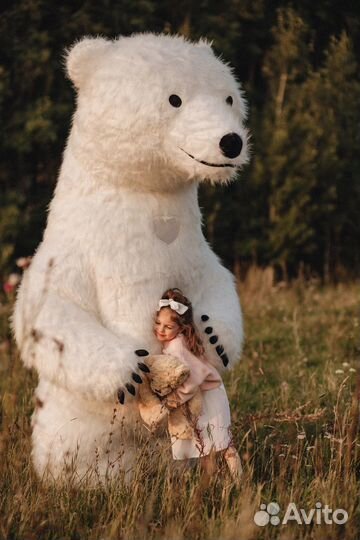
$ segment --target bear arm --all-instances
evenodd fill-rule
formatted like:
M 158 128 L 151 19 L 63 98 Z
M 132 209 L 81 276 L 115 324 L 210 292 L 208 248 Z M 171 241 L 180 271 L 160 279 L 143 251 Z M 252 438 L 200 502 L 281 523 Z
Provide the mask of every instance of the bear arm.
M 217 369 L 220 373 L 229 368 L 239 361 L 243 340 L 243 328 L 242 315 L 234 277 L 231 272 L 217 263 L 217 268 L 215 272 L 212 264 L 208 271 L 204 266 L 202 278 L 201 297 L 194 304 L 194 318 L 205 348 L 205 355 L 210 364 Z
M 134 353 L 136 347 L 129 336 L 117 336 L 103 326 L 95 315 L 83 309 L 75 303 L 62 297 L 58 293 L 48 290 L 41 309 L 34 319 L 32 325 L 27 324 L 27 334 L 23 336 L 20 346 L 21 357 L 27 367 L 34 367 L 42 377 L 69 390 L 73 393 L 79 392 L 85 398 L 105 401 L 112 400 L 116 397 L 117 390 L 126 383 L 131 381 L 131 373 L 136 369 L 137 359 Z

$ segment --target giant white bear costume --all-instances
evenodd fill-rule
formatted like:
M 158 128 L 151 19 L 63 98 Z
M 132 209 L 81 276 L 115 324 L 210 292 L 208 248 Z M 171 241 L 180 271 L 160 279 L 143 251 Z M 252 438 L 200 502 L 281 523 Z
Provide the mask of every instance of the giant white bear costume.
M 239 358 L 243 334 L 241 311 L 232 274 L 223 267 L 202 235 L 197 189 L 200 181 L 227 183 L 247 160 L 246 106 L 240 90 L 229 67 L 216 57 L 207 42 L 192 43 L 178 36 L 139 34 L 111 41 L 100 38 L 85 38 L 73 46 L 67 55 L 67 72 L 77 90 L 77 106 L 43 239 L 19 288 L 13 318 L 13 328 L 24 364 L 38 371 L 37 404 L 33 417 L 33 460 L 38 474 L 48 472 L 56 478 L 70 462 L 80 476 L 94 466 L 100 476 L 117 469 L 131 471 L 137 445 L 133 429 L 139 418 L 136 397 L 144 366 L 140 356 L 161 351 L 152 333 L 152 318 L 162 293 L 169 287 L 179 287 L 192 300 L 196 323 L 202 335 L 209 360 L 220 370 L 231 367 Z

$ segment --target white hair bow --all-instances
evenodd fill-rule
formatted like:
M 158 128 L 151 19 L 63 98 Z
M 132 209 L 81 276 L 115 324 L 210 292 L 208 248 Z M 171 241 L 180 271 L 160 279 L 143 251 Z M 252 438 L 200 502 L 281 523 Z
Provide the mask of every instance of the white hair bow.
M 160 308 L 169 306 L 169 307 L 180 315 L 184 314 L 189 308 L 189 307 L 179 302 L 177 302 L 172 299 L 161 299 L 159 302 L 159 310 Z

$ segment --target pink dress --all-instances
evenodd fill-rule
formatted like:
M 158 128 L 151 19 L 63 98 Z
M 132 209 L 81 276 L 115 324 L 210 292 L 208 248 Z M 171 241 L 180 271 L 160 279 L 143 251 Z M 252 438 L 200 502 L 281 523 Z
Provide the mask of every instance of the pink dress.
M 208 455 L 213 446 L 216 451 L 225 449 L 231 444 L 231 434 L 230 430 L 231 418 L 229 404 L 225 388 L 219 373 L 205 358 L 199 358 L 190 352 L 182 335 L 178 334 L 175 338 L 165 344 L 162 352 L 178 358 L 191 368 L 190 374 L 183 384 L 179 386 L 175 392 L 177 398 L 180 403 L 184 403 L 194 396 L 199 387 L 202 392 L 202 411 L 197 422 L 197 433 L 193 439 L 181 439 L 171 436 L 173 458 L 177 460 L 192 458 L 197 458 Z

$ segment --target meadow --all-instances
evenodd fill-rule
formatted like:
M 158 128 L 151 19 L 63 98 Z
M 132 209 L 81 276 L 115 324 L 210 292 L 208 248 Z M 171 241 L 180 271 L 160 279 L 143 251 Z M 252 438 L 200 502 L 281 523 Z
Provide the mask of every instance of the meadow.
M 183 539 L 240 540 L 279 538 L 285 540 L 300 539 L 357 539 L 360 534 L 359 483 L 360 471 L 359 405 L 360 397 L 360 315 L 359 306 L 360 284 L 323 287 L 316 283 L 306 286 L 299 282 L 291 287 L 281 286 L 263 289 L 258 287 L 241 290 L 246 332 L 246 341 L 241 361 L 232 372 L 224 376 L 232 411 L 234 438 L 242 459 L 244 472 L 240 486 L 233 484 L 223 464 L 207 488 L 200 488 L 200 472 L 197 467 L 178 475 L 171 466 L 170 451 L 166 440 L 144 445 L 140 453 L 133 480 L 128 486 L 120 480 L 92 487 L 84 485 L 80 490 L 70 481 L 61 486 L 46 485 L 37 479 L 31 465 L 30 419 L 33 408 L 33 390 L 36 384 L 36 374 L 23 369 L 14 344 L 9 339 L 8 317 L 12 306 L 10 297 L 0 305 L 0 385 L 1 407 L 0 442 L 0 539 L 108 540 L 117 539 L 179 540 Z M 347 511 L 348 519 L 345 524 L 326 523 L 322 513 L 320 523 L 280 523 L 290 501 L 307 512 L 317 504 Z M 271 502 L 279 504 L 280 524 L 271 515 L 272 523 L 260 527 L 254 521 L 254 514 Z

